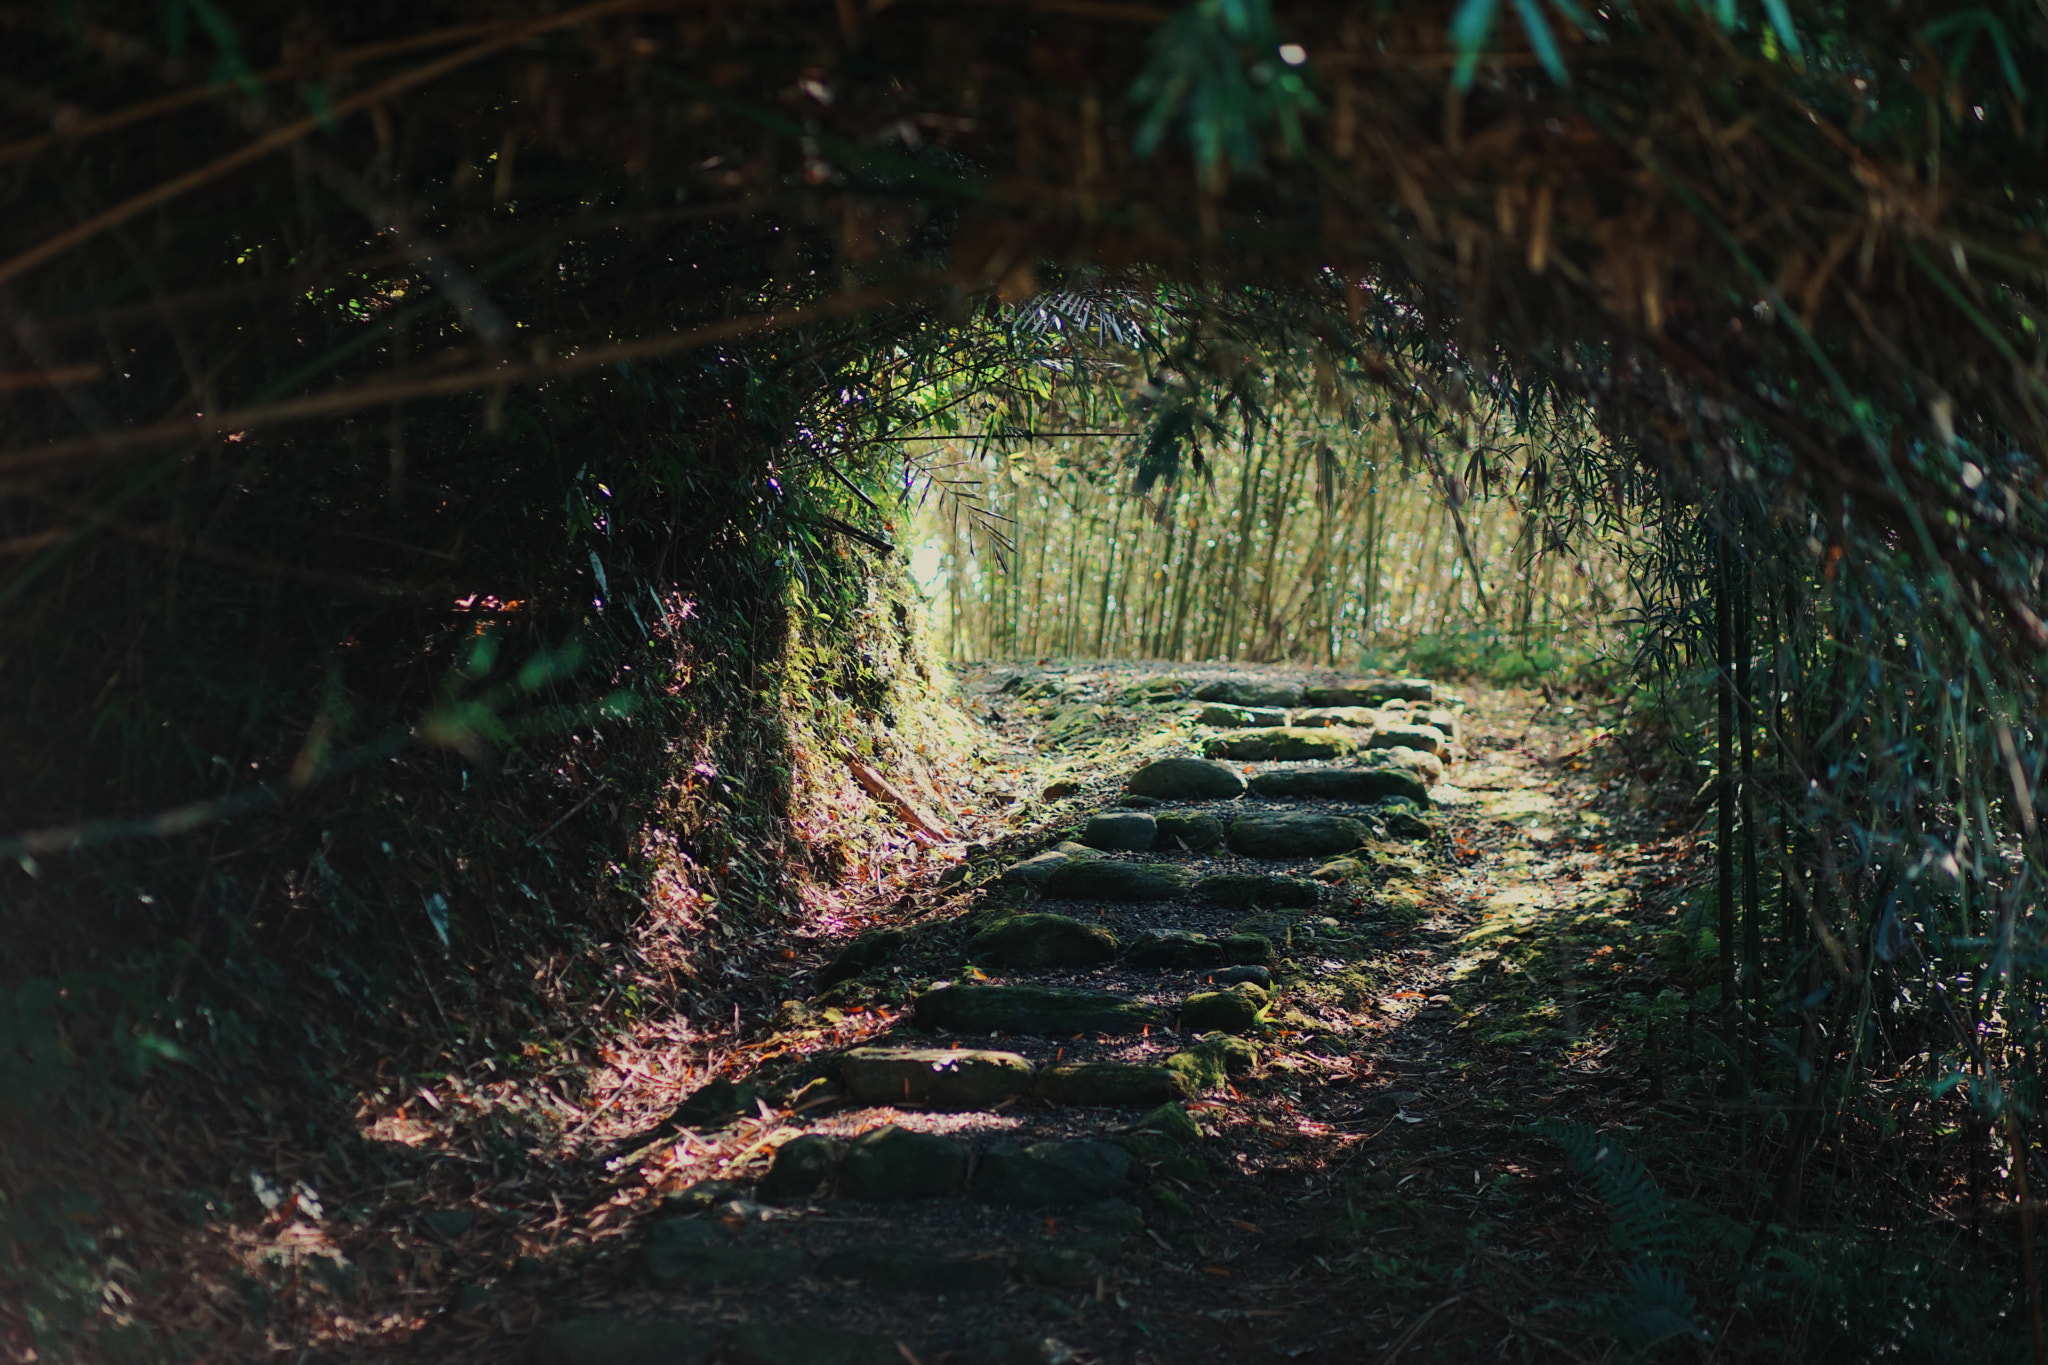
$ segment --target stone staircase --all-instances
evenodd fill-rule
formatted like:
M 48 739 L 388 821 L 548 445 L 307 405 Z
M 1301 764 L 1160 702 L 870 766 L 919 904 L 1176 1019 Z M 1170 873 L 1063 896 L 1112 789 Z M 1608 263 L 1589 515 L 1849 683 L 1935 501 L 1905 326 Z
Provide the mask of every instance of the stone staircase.
M 1235 1098 L 1233 1082 L 1260 1066 L 1259 1034 L 1319 933 L 1334 932 L 1375 841 L 1427 835 L 1428 786 L 1456 727 L 1423 684 L 1401 683 L 1392 694 L 1361 685 L 1291 696 L 1283 689 L 1219 688 L 1202 714 L 1272 708 L 1282 723 L 1230 733 L 1343 737 L 1351 763 L 1272 760 L 1252 776 L 1215 757 L 1165 757 L 1130 774 L 1118 804 L 1091 817 L 1076 839 L 1013 863 L 987 882 L 962 923 L 954 977 L 920 990 L 892 1033 L 838 1055 L 826 1080 L 807 1087 L 788 1136 L 754 1186 L 706 1181 L 674 1197 L 648 1227 L 631 1266 L 631 1313 L 563 1318 L 530 1342 L 533 1365 L 827 1365 L 1048 1364 L 1079 1359 L 1061 1334 L 1119 1303 L 1131 1263 L 1195 1210 L 1217 1153 L 1200 1115 Z M 1325 710 L 1403 702 L 1389 725 L 1405 742 L 1376 749 L 1371 730 L 1284 711 L 1306 700 Z M 826 978 L 843 981 L 886 966 L 908 940 L 889 930 L 854 942 Z

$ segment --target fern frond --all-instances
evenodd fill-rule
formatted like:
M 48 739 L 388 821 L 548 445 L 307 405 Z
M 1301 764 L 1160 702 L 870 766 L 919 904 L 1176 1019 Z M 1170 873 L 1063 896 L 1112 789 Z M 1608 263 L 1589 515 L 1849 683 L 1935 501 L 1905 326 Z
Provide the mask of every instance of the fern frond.
M 1681 1218 L 1683 1209 L 1664 1194 L 1647 1168 L 1612 1137 L 1603 1135 L 1583 1123 L 1547 1122 L 1538 1125 L 1541 1133 L 1562 1148 L 1579 1172 L 1590 1179 L 1615 1220 L 1610 1237 L 1617 1248 L 1652 1258 L 1680 1256 L 1692 1251 L 1692 1239 Z

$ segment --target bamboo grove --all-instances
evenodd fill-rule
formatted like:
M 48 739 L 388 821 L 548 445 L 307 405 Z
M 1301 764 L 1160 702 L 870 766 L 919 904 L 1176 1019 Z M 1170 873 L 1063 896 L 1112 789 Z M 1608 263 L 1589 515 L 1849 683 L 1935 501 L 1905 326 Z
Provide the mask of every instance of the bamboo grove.
M 1128 441 L 1082 435 L 963 448 L 949 439 L 932 459 L 942 495 L 924 500 L 917 525 L 934 585 L 936 628 L 954 658 L 1062 656 L 1103 658 L 1294 660 L 1332 665 L 1409 651 L 1426 667 L 1479 661 L 1503 681 L 1531 681 L 1558 668 L 1561 643 L 1576 659 L 1607 643 L 1604 627 L 1620 608 L 1618 565 L 1606 545 L 1548 546 L 1540 517 L 1524 516 L 1513 492 L 1470 502 L 1460 481 L 1445 487 L 1410 459 L 1394 428 L 1348 403 L 1320 413 L 1313 402 L 1287 404 L 1265 425 L 1211 453 L 1199 475 L 1133 494 Z M 1009 533 L 957 515 L 964 495 Z
M 281 911 L 327 867 L 321 789 L 244 840 L 163 820 L 263 775 L 295 800 L 346 716 L 414 743 L 462 681 L 455 649 L 494 611 L 539 652 L 599 615 L 611 665 L 673 714 L 745 716 L 775 642 L 764 604 L 790 589 L 853 601 L 846 565 L 936 537 L 953 651 L 1321 660 L 1481 627 L 1524 652 L 1589 620 L 1622 627 L 1639 680 L 1663 698 L 1640 732 L 1695 779 L 1717 865 L 1692 914 L 1701 978 L 1684 1001 L 1644 1003 L 1645 1046 L 1692 1060 L 1771 1185 L 1745 1263 L 1780 1229 L 1855 1224 L 1869 1192 L 1833 1174 L 1858 1133 L 1916 1198 L 1962 1174 L 1973 1211 L 2007 1200 L 2028 1250 L 2043 1159 L 2048 858 L 2038 813 L 2048 734 L 2048 33 L 2035 0 L 1725 0 L 1486 0 L 892 3 L 810 0 L 460 0 L 333 7 L 220 0 L 0 4 L 0 189 L 0 669 L 9 1026 L 123 1041 L 202 1015 L 203 966 L 288 1013 L 328 990 L 310 975 L 349 933 L 381 949 L 379 923 Z M 634 652 L 707 615 L 722 622 L 697 695 Z M 122 854 L 36 861 L 25 830 L 115 816 Z M 408 749 L 402 772 L 487 826 L 453 751 Z M 440 936 L 403 962 L 404 992 L 475 988 Z M 207 1055 L 346 1051 L 246 1023 Z M 49 1004 L 88 965 L 105 991 Z M 106 890 L 144 864 L 166 893 Z M 336 986 L 331 1038 L 362 1026 Z

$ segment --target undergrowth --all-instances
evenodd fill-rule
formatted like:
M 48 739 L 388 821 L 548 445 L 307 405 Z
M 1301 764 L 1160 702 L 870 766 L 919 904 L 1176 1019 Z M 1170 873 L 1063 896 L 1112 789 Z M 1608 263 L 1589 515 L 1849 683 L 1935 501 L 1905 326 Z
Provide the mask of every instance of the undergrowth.
M 944 802 L 933 775 L 953 766 L 959 724 L 911 626 L 920 603 L 895 563 L 828 543 L 796 571 L 772 543 L 705 562 L 682 581 L 657 572 L 633 525 L 572 517 L 570 558 L 603 564 L 603 595 L 576 616 L 476 613 L 432 633 L 412 667 L 435 675 L 432 706 L 389 756 L 286 791 L 280 802 L 178 837 L 110 844 L 2 870 L 10 940 L 23 946 L 0 990 L 0 1342 L 46 1360 L 166 1358 L 206 1343 L 312 1342 L 422 1272 L 421 1220 L 468 1203 L 475 1176 L 575 1158 L 599 1078 L 623 1038 L 655 1021 L 689 1039 L 706 1068 L 741 1014 L 755 1019 L 784 995 L 772 947 L 829 921 L 840 879 L 898 869 L 908 847 L 895 820 L 854 788 L 845 761 L 858 756 Z M 330 671 L 310 727 L 334 755 L 381 742 L 365 725 L 383 702 Z M 265 1232 L 295 1215 L 319 1229 L 318 1245 L 280 1256 Z M 286 774 L 304 749 L 267 752 L 262 767 Z M 714 488 L 713 516 L 748 495 Z

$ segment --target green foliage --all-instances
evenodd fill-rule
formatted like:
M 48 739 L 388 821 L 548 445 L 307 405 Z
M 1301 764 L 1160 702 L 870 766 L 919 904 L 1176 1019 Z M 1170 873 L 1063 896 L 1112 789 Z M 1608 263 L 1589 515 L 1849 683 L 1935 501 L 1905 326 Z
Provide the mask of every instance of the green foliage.
M 1284 60 L 1269 0 L 1196 0 L 1157 28 L 1148 42 L 1148 62 L 1130 89 L 1129 100 L 1142 114 L 1132 145 L 1139 157 L 1151 157 L 1177 121 L 1203 177 L 1219 184 L 1231 168 L 1254 173 L 1263 167 L 1262 133 L 1268 125 L 1277 128 L 1285 154 L 1293 158 L 1304 150 L 1303 120 L 1321 112 L 1299 61 Z
M 1613 1137 L 1578 1123 L 1544 1122 L 1536 1130 L 1562 1148 L 1580 1173 L 1591 1180 L 1614 1221 L 1609 1239 L 1618 1250 L 1634 1258 L 1622 1271 L 1623 1290 L 1590 1300 L 1583 1308 L 1589 1319 L 1634 1351 L 1645 1352 L 1679 1341 L 1709 1341 L 1711 1337 L 1696 1321 L 1697 1305 L 1680 1270 L 1669 1262 L 1684 1258 L 1695 1250 L 1694 1229 L 1706 1211 L 1667 1198 L 1643 1164 Z

